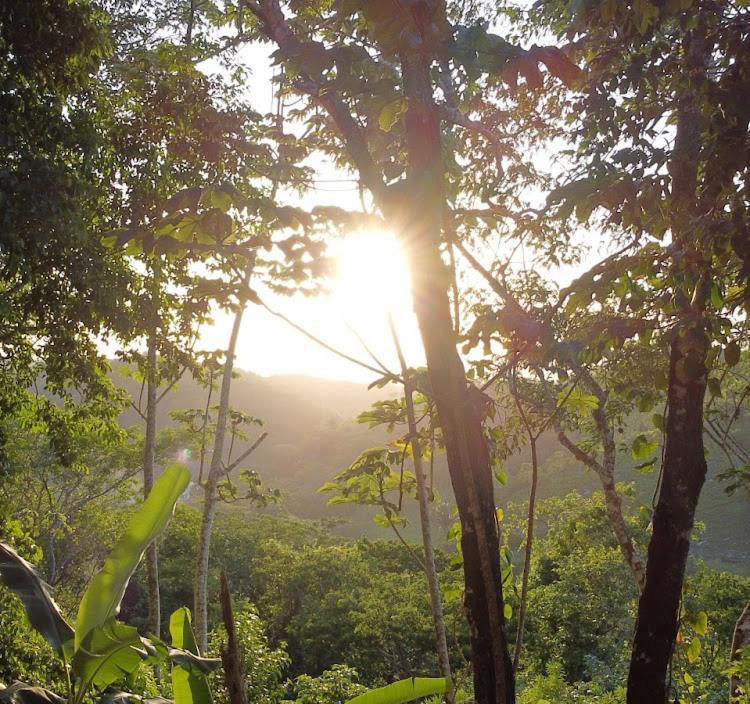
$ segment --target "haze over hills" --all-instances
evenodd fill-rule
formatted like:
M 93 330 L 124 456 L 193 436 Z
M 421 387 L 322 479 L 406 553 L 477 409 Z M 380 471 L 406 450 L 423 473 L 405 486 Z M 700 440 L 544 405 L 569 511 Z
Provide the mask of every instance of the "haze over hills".
M 394 387 L 368 390 L 365 384 L 295 375 L 260 376 L 241 371 L 232 384 L 231 405 L 264 421 L 268 437 L 248 461 L 248 466 L 256 469 L 269 487 L 279 488 L 283 495 L 282 509 L 302 518 L 341 520 L 335 531 L 348 536 L 390 537 L 389 533 L 373 524 L 374 509 L 345 505 L 326 507 L 327 495 L 318 493 L 319 486 L 350 464 L 362 450 L 387 442 L 389 436 L 384 429 L 371 429 L 356 422 L 356 416 L 375 401 L 396 396 L 399 390 Z M 744 496 L 728 497 L 716 475 L 725 469 L 720 460 L 720 452 L 714 451 L 709 454 L 709 475 L 700 500 L 697 519 L 706 522 L 707 527 L 693 548 L 695 555 L 711 564 L 745 574 L 750 573 L 750 505 Z M 542 438 L 539 445 L 540 471 L 539 496 L 543 498 L 573 491 L 588 494 L 599 489 L 598 477 L 578 463 L 550 435 Z M 205 390 L 186 376 L 159 406 L 159 427 L 175 424 L 169 415 L 172 411 L 204 407 L 206 398 Z M 496 502 L 501 505 L 527 499 L 530 464 L 524 452 L 510 460 L 506 468 L 509 480 L 506 486 L 496 485 Z M 651 506 L 658 472 L 642 475 L 627 452 L 622 451 L 618 458 L 617 481 L 635 484 L 637 505 Z M 451 514 L 452 498 L 445 459 L 441 457 L 435 463 L 435 485 L 443 504 L 436 509 L 436 538 L 444 539 L 448 528 L 455 519 Z M 115 381 L 135 397 L 140 393 L 140 384 L 132 379 L 115 374 Z M 416 506 L 406 509 L 411 522 L 406 531 L 410 537 L 417 539 Z M 143 422 L 132 408 L 122 414 L 123 426 L 139 425 Z

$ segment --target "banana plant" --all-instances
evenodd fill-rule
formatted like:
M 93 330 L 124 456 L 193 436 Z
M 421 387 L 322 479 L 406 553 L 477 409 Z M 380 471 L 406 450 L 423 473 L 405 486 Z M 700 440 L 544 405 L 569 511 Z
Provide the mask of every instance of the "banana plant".
M 369 690 L 347 702 L 347 704 L 406 704 L 417 699 L 443 694 L 451 690 L 451 678 L 419 678 L 413 677 L 398 681 L 383 687 Z
M 179 609 L 171 618 L 182 627 L 172 631 L 173 643 L 171 648 L 158 639 L 142 637 L 135 628 L 117 620 L 120 603 L 128 583 L 149 544 L 162 533 L 172 515 L 177 501 L 190 481 L 190 472 L 182 465 L 172 464 L 167 466 L 145 501 L 137 510 L 103 566 L 91 581 L 79 605 L 75 629 L 69 625 L 36 570 L 10 547 L 0 542 L 0 580 L 21 599 L 30 625 L 44 637 L 62 660 L 68 688 L 66 700 L 45 689 L 18 682 L 0 689 L 0 704 L 80 704 L 98 692 L 101 704 L 163 704 L 169 700 L 145 700 L 137 695 L 113 690 L 113 686 L 132 674 L 145 663 L 171 662 L 173 679 L 182 686 L 175 686 L 175 704 L 212 704 L 206 674 L 220 665 L 220 660 L 201 657 L 194 645 L 189 614 L 186 609 Z

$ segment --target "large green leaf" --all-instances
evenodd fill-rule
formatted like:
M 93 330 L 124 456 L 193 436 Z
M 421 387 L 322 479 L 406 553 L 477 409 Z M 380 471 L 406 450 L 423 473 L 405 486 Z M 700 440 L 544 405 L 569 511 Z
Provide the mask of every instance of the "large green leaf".
M 183 659 L 173 658 L 172 676 L 173 692 L 175 704 L 211 704 L 212 700 L 209 685 L 204 673 L 192 662 L 188 662 Z M 175 611 L 170 617 L 169 627 L 173 647 L 191 653 L 196 656 L 200 655 L 191 624 L 190 611 L 184 607 Z
M 116 615 L 126 586 L 148 545 L 162 532 L 172 515 L 176 502 L 190 481 L 190 472 L 179 464 L 170 464 L 156 482 L 147 498 L 132 518 L 126 532 L 116 545 L 102 568 L 91 581 L 80 603 L 75 632 L 75 649 L 79 648 L 87 634 L 95 628 L 103 625 Z
M 0 577 L 6 586 L 20 598 L 23 604 L 30 624 L 36 630 L 48 641 L 58 654 L 62 654 L 63 645 L 74 637 L 73 630 L 63 617 L 57 605 L 52 598 L 46 586 L 32 565 L 25 560 L 14 550 L 6 544 L 0 543 Z
M 8 687 L 0 686 L 0 704 L 65 704 L 65 699 L 50 691 L 40 687 L 31 686 L 20 681 L 16 681 Z
M 136 628 L 119 622 L 112 618 L 105 624 L 91 630 L 84 639 L 81 645 L 76 651 L 71 663 L 73 672 L 84 690 L 92 686 L 102 689 L 122 679 L 136 670 L 144 659 L 155 653 L 153 647 L 140 636 Z
M 140 695 L 129 692 L 114 690 L 111 689 L 104 692 L 97 701 L 97 704 L 174 704 L 173 700 L 160 697 L 147 698 Z
M 412 678 L 402 680 L 380 688 L 370 690 L 348 701 L 347 704 L 403 704 L 421 698 L 445 693 L 451 689 L 451 680 L 447 678 Z
M 186 650 L 172 647 L 168 651 L 168 655 L 171 662 L 197 674 L 208 674 L 214 671 L 220 667 L 222 662 L 220 658 L 212 658 L 202 657 Z

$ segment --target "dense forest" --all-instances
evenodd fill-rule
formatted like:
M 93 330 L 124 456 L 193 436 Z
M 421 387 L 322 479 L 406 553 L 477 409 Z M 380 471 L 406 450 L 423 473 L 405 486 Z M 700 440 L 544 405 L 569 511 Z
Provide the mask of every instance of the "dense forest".
M 750 10 L 743 0 L 0 0 L 0 704 L 511 704 L 701 704 L 750 702 Z M 340 297 L 356 311 L 347 346 L 331 330 L 340 316 L 332 293 L 348 277 Z M 312 350 L 329 358 L 334 373 L 321 379 Z M 279 372 L 264 376 L 251 363 L 260 358 Z

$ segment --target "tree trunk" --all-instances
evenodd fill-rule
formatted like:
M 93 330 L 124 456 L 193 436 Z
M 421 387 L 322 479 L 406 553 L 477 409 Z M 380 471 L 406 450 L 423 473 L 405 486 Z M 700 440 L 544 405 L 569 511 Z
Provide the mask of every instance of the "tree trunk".
M 538 481 L 538 462 L 536 438 L 530 433 L 530 438 L 532 469 L 531 485 L 530 489 L 527 522 L 527 531 L 524 562 L 518 619 L 518 623 L 513 661 L 513 668 L 517 671 L 523 646 L 524 629 L 528 600 L 528 585 L 530 572 L 534 532 L 536 496 Z
M 415 411 L 413 401 L 413 390 L 406 363 L 393 322 L 389 316 L 389 323 L 399 359 L 404 385 L 405 401 L 410 444 L 412 449 L 417 488 L 423 546 L 425 555 L 424 567 L 428 583 L 433 621 L 435 630 L 437 656 L 441 677 L 452 678 L 448 649 L 442 598 L 436 564 L 435 553 L 432 537 L 430 510 L 430 502 Z M 455 700 L 453 688 L 445 696 L 445 703 L 452 704 Z
M 248 700 L 244 680 L 244 654 L 238 636 L 235 623 L 230 589 L 226 574 L 222 569 L 221 576 L 220 601 L 223 621 L 227 635 L 226 645 L 222 646 L 220 654 L 223 666 L 225 684 L 227 689 L 229 704 L 248 704 Z
M 462 362 L 458 354 L 448 295 L 450 276 L 440 254 L 444 201 L 439 119 L 433 101 L 429 66 L 424 58 L 415 54 L 401 57 L 405 92 L 409 105 L 406 120 L 408 162 L 407 191 L 404 198 L 384 209 L 389 223 L 400 237 L 409 264 L 414 307 L 425 351 L 431 386 L 445 442 L 449 470 L 461 521 L 465 587 L 465 607 L 470 627 L 475 699 L 478 704 L 506 704 L 515 700 L 513 671 L 506 640 L 498 539 L 490 458 L 478 410 L 472 404 Z
M 743 611 L 736 624 L 733 637 L 730 654 L 730 662 L 734 662 L 740 659 L 740 650 L 750 646 L 750 602 L 748 602 Z M 740 696 L 740 687 L 743 685 L 746 691 L 750 688 L 750 682 L 742 682 L 738 676 L 734 675 L 730 678 L 730 701 Z
M 148 496 L 153 486 L 155 477 L 156 433 L 157 395 L 158 381 L 156 367 L 157 363 L 156 342 L 156 330 L 152 329 L 149 333 L 147 344 L 147 357 L 146 384 L 147 390 L 146 417 L 146 427 L 144 444 L 143 467 L 143 476 L 144 498 Z M 158 563 L 158 547 L 154 540 L 147 549 L 146 556 L 148 607 L 148 631 L 158 638 L 160 634 L 161 615 L 160 610 L 160 597 Z
M 691 80 L 679 101 L 674 145 L 669 170 L 672 179 L 670 213 L 672 236 L 675 249 L 672 277 L 675 286 L 688 299 L 687 289 L 694 288 L 693 300 L 682 305 L 670 348 L 665 444 L 659 495 L 653 518 L 653 530 L 647 557 L 646 581 L 639 604 L 628 679 L 627 704 L 665 704 L 669 691 L 668 672 L 677 633 L 682 589 L 696 507 L 707 471 L 703 440 L 703 407 L 707 381 L 706 359 L 709 346 L 704 327 L 705 300 L 700 294 L 705 268 L 694 268 L 691 262 L 704 262 L 697 246 L 695 225 L 698 167 L 701 151 L 702 117 L 698 87 L 705 76 L 707 55 L 705 18 L 699 15 L 696 27 L 686 38 L 684 72 Z
M 633 543 L 623 515 L 621 498 L 616 489 L 614 478 L 614 464 L 605 456 L 606 467 L 599 463 L 595 458 L 584 451 L 570 439 L 558 425 L 557 432 L 558 441 L 575 457 L 595 471 L 599 477 L 603 490 L 608 519 L 617 543 L 640 591 L 645 583 L 645 574 L 642 563 Z
M 705 347 L 701 357 L 691 356 L 696 367 L 694 377 L 686 380 L 682 371 L 687 352 L 684 338 L 678 337 L 671 345 L 666 440 L 660 492 L 653 520 L 653 533 L 649 544 L 645 587 L 640 598 L 628 680 L 628 704 L 664 704 L 668 694 L 667 674 L 677 633 L 682 587 L 697 503 L 707 470 L 703 442 L 703 404 L 706 386 Z
M 207 647 L 208 623 L 207 609 L 209 560 L 211 536 L 218 500 L 218 485 L 222 470 L 231 385 L 236 347 L 244 312 L 244 303 L 240 301 L 240 306 L 235 315 L 226 354 L 221 386 L 211 461 L 204 489 L 203 509 L 199 542 L 196 563 L 194 590 L 194 614 L 197 642 L 201 652 L 205 654 Z

